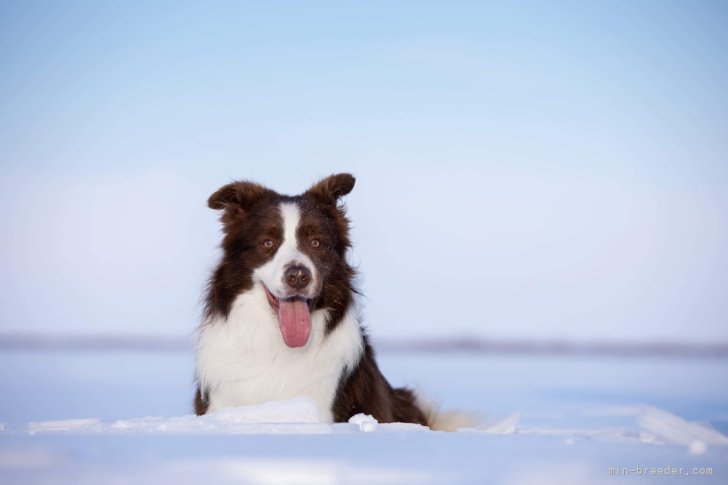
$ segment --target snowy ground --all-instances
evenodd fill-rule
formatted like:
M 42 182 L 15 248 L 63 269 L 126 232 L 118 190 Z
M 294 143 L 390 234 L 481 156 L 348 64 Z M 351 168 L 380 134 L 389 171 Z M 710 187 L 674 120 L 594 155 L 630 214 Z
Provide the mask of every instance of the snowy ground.
M 484 423 L 479 429 L 440 434 L 415 426 L 378 424 L 368 419 L 333 426 L 319 423 L 315 407 L 306 399 L 232 410 L 201 418 L 190 416 L 192 358 L 184 352 L 35 352 L 3 351 L 0 358 L 0 483 L 262 483 L 537 483 L 726 483 L 728 479 L 728 363 L 727 359 L 490 356 L 382 353 L 381 367 L 393 383 L 419 386 L 446 408 L 460 408 L 479 413 Z M 621 476 L 609 475 L 611 467 L 624 468 Z M 649 475 L 659 469 L 682 475 Z

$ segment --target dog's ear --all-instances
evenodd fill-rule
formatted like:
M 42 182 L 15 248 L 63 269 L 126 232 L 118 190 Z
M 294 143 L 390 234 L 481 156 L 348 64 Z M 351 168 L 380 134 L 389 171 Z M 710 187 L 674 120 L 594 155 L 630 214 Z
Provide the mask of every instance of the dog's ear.
M 323 179 L 311 187 L 306 193 L 308 195 L 323 203 L 336 205 L 341 197 L 351 192 L 355 184 L 355 178 L 351 174 L 345 173 L 331 175 Z
M 208 198 L 208 206 L 212 209 L 219 210 L 224 209 L 228 212 L 246 211 L 259 201 L 273 193 L 270 189 L 253 182 L 243 181 L 237 181 L 224 186 L 219 189 Z

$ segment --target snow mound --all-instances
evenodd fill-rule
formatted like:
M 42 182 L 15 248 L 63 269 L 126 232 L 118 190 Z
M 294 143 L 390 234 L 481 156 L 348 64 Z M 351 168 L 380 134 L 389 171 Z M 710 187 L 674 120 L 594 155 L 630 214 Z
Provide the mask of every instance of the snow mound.
M 649 405 L 621 406 L 589 410 L 585 414 L 591 416 L 613 416 L 633 418 L 634 427 L 627 428 L 621 427 L 604 427 L 588 429 L 580 428 L 530 428 L 516 427 L 512 433 L 523 434 L 561 436 L 565 437 L 567 444 L 573 443 L 573 438 L 584 438 L 592 441 L 607 442 L 640 443 L 658 445 L 676 445 L 685 446 L 691 455 L 698 455 L 705 454 L 711 446 L 728 446 L 728 437 L 706 424 L 689 421 L 659 408 Z
M 230 433 L 313 433 L 330 432 L 330 426 L 320 423 L 317 405 L 311 398 L 302 397 L 283 401 L 273 401 L 257 405 L 229 408 L 202 416 L 190 415 L 175 417 L 148 417 L 118 420 L 111 423 L 104 423 L 95 418 L 54 421 L 33 422 L 28 425 L 27 429 L 29 433 L 70 431 L 81 432 L 121 432 L 125 431 L 146 432 L 207 432 Z
M 97 418 L 87 418 L 83 419 L 75 419 L 51 421 L 33 422 L 29 423 L 27 428 L 30 433 L 48 431 L 70 431 L 94 429 L 101 426 L 101 420 Z
M 236 424 L 269 423 L 303 423 L 314 424 L 319 423 L 319 414 L 317 405 L 314 400 L 306 397 L 301 397 L 282 401 L 273 401 L 262 404 L 235 408 L 227 408 L 206 416 L 210 419 L 225 423 Z
M 230 434 L 319 434 L 360 432 L 371 433 L 430 432 L 428 427 L 410 423 L 380 423 L 372 415 L 358 414 L 350 418 L 348 423 L 321 423 L 316 403 L 309 398 L 302 397 L 284 401 L 275 401 L 257 405 L 226 409 L 203 416 L 190 415 L 174 417 L 147 417 L 103 422 L 97 418 L 34 422 L 28 424 L 26 430 L 31 434 L 55 432 L 96 433 L 207 433 Z M 644 405 L 601 408 L 586 410 L 586 415 L 628 417 L 632 424 L 625 426 L 590 427 L 584 428 L 525 427 L 519 425 L 520 414 L 513 414 L 479 428 L 462 428 L 458 433 L 472 433 L 498 435 L 528 435 L 553 436 L 562 438 L 566 444 L 572 444 L 578 439 L 602 442 L 684 446 L 691 455 L 704 455 L 712 447 L 728 445 L 728 437 L 708 425 L 689 421 L 656 407 Z
M 691 422 L 668 412 L 652 406 L 642 406 L 636 413 L 636 419 L 639 426 L 654 436 L 656 442 L 667 444 L 680 444 L 688 446 L 693 454 L 701 454 L 706 451 L 708 445 L 728 445 L 728 437 L 713 429 L 696 422 Z
M 348 422 L 355 425 L 359 425 L 359 430 L 365 432 L 369 432 L 376 431 L 378 427 L 378 421 L 370 415 L 360 413 L 356 415 L 351 417 Z

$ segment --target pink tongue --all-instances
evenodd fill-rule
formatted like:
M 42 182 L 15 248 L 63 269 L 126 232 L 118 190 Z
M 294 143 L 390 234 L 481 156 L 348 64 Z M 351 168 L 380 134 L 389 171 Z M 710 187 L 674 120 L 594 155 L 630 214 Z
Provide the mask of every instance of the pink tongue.
M 311 319 L 309 309 L 307 304 L 304 300 L 298 299 L 292 300 L 279 300 L 279 324 L 282 335 L 285 342 L 289 347 L 301 347 L 307 344 L 311 330 Z

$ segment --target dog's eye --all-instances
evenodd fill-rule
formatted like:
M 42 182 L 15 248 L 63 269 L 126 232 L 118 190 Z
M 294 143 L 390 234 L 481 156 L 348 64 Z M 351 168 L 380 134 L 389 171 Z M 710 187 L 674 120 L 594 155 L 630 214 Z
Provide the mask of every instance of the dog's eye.
M 263 246 L 266 248 L 272 248 L 274 244 L 274 241 L 271 239 L 266 239 L 265 241 L 264 239 Z
M 312 247 L 317 248 L 319 247 L 321 243 L 320 242 L 318 239 L 312 239 L 310 244 L 311 244 Z

